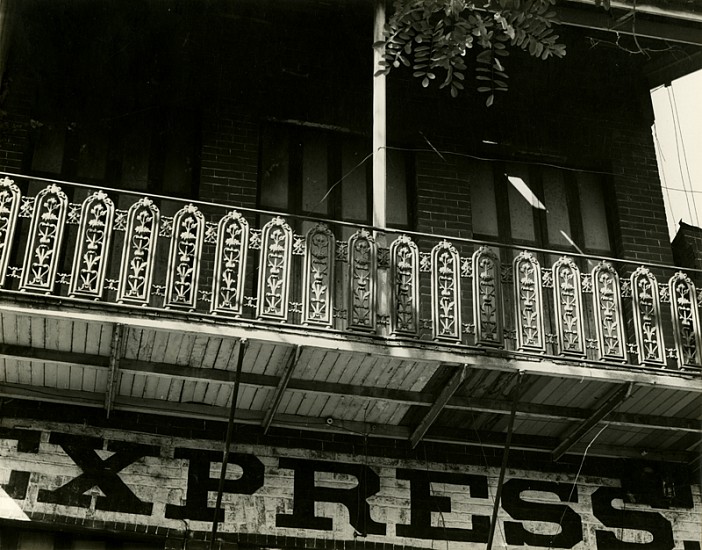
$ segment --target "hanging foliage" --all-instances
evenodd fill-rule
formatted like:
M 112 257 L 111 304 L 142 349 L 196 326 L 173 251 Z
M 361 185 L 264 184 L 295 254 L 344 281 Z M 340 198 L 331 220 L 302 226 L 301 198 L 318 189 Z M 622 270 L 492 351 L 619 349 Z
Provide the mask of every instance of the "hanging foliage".
M 402 66 L 410 68 L 425 88 L 436 82 L 440 88 L 449 88 L 451 96 L 456 97 L 465 89 L 467 72 L 466 56 L 469 50 L 476 50 L 475 65 L 472 69 L 478 93 L 486 94 L 486 103 L 489 107 L 494 102 L 495 93 L 508 90 L 506 64 L 510 49 L 516 47 L 526 51 L 532 56 L 544 60 L 553 57 L 563 57 L 566 52 L 564 44 L 559 43 L 553 27 L 558 22 L 553 7 L 557 0 L 487 0 L 476 3 L 465 0 L 396 0 L 385 30 L 385 56 L 380 74 Z

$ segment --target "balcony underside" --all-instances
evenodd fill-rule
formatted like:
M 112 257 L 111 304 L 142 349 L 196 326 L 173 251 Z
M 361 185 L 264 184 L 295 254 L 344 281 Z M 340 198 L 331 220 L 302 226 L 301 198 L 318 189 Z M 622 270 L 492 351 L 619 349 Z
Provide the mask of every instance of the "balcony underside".
M 633 366 L 583 364 L 524 356 L 502 356 L 496 351 L 455 349 L 448 345 L 416 346 L 359 335 L 353 337 L 223 320 L 204 324 L 185 315 L 151 316 L 117 308 L 69 307 L 27 298 L 0 301 L 1 344 L 0 349 L 0 394 L 6 397 L 57 402 L 113 410 L 133 411 L 226 421 L 231 405 L 239 347 L 245 345 L 236 415 L 236 422 L 298 429 L 358 434 L 395 439 L 503 447 L 512 405 L 511 394 L 521 370 L 520 396 L 517 403 L 512 448 L 558 457 L 567 454 L 582 454 L 593 439 L 588 455 L 654 459 L 694 464 L 699 460 L 702 429 L 700 410 L 701 379 L 685 372 L 652 373 Z
M 643 266 L 628 261 L 456 239 L 301 219 L 286 220 L 263 213 L 83 186 L 15 176 L 0 180 L 0 393 L 4 396 L 78 404 L 112 410 L 123 409 L 224 420 L 229 416 L 240 349 L 243 353 L 241 387 L 236 404 L 237 422 L 347 433 L 408 440 L 413 447 L 424 440 L 503 448 L 515 401 L 514 447 L 545 453 L 555 460 L 569 453 L 654 458 L 690 463 L 699 460 L 701 439 L 702 345 L 699 308 L 702 298 L 691 276 L 668 266 Z

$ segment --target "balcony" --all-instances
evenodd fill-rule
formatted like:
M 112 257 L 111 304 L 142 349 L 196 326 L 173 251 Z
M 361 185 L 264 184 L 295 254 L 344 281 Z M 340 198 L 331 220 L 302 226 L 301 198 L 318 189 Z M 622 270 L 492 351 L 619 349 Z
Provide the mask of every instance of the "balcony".
M 605 421 L 624 427 L 635 449 L 637 433 L 649 452 L 657 447 L 650 439 L 650 430 L 679 429 L 681 436 L 699 436 L 696 401 L 702 389 L 702 339 L 699 312 L 702 296 L 690 275 L 672 267 L 534 249 L 524 250 L 484 242 L 310 220 L 195 201 L 191 202 L 7 174 L 0 182 L 0 269 L 3 371 L 0 387 L 3 395 L 123 409 L 165 411 L 169 414 L 223 418 L 232 401 L 235 380 L 243 384 L 237 405 L 239 421 L 307 429 L 346 430 L 411 440 L 470 441 L 475 436 L 452 428 L 469 413 L 493 417 L 484 444 L 503 445 L 499 427 L 513 407 L 508 395 L 519 385 L 517 413 L 525 419 L 515 446 L 556 451 L 572 423 Z M 660 451 L 689 453 L 689 447 L 666 442 Z M 603 438 L 601 454 L 623 442 L 614 433 L 609 443 Z M 582 434 L 560 453 L 577 449 Z

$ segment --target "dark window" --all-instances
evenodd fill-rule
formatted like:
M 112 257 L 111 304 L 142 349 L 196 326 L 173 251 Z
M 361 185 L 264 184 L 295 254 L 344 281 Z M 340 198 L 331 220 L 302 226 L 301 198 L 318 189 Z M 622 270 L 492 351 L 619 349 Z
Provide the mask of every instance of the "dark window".
M 493 163 L 472 161 L 472 176 L 470 180 L 473 227 L 476 238 L 515 244 L 521 244 L 563 251 L 610 254 L 612 250 L 604 190 L 600 176 L 587 171 L 569 170 L 539 165 L 512 163 Z
M 199 117 L 196 112 L 176 109 L 154 108 L 134 114 L 123 115 L 119 113 L 99 112 L 88 110 L 74 117 L 68 117 L 53 113 L 39 113 L 34 123 L 29 170 L 31 174 L 112 187 L 150 192 L 169 196 L 188 197 L 195 195 L 199 173 Z
M 264 209 L 321 218 L 333 219 L 370 225 L 372 219 L 372 171 L 371 146 L 367 139 L 354 135 L 294 125 L 268 124 L 262 130 L 259 205 Z M 396 228 L 409 228 L 411 224 L 411 198 L 408 192 L 408 183 L 413 176 L 411 160 L 404 152 L 389 150 L 387 156 L 387 225 Z

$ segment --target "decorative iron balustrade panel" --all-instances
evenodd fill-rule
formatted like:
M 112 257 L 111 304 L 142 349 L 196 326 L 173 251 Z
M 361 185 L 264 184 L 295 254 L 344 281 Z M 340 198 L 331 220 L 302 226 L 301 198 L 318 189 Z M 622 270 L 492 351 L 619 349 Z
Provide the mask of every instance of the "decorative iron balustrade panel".
M 20 189 L 15 185 L 14 181 L 8 178 L 2 178 L 0 181 L 0 287 L 4 286 L 11 251 L 14 240 L 15 230 L 20 207 L 21 197 Z
M 362 228 L 349 238 L 348 247 L 349 288 L 348 301 L 348 328 L 357 330 L 374 331 L 376 327 L 376 289 L 377 267 L 377 245 L 370 233 Z
M 631 274 L 630 281 L 633 305 L 633 314 L 635 333 L 640 364 L 665 365 L 665 348 L 661 323 L 660 300 L 657 280 L 650 270 L 642 266 L 638 268 Z
M 69 295 L 97 299 L 102 297 L 112 239 L 114 212 L 115 208 L 111 199 L 102 191 L 97 191 L 85 199 L 81 206 L 78 233 L 72 269 L 71 282 L 69 288 Z
M 686 274 L 679 272 L 672 276 L 669 282 L 669 289 L 675 339 L 678 358 L 678 364 L 682 367 L 702 367 L 702 338 L 696 290 L 694 283 Z
M 390 245 L 390 267 L 391 301 L 390 318 L 391 326 L 390 331 L 392 335 L 416 336 L 419 328 L 419 251 L 417 246 L 407 235 L 401 235 Z
M 142 305 L 148 304 L 150 300 L 156 247 L 159 234 L 160 222 L 160 213 L 158 208 L 149 197 L 143 197 L 129 208 L 125 233 L 125 243 L 122 257 L 119 280 L 118 301 Z
M 176 213 L 173 219 L 173 227 L 166 283 L 165 307 L 183 307 L 193 310 L 196 305 L 203 242 L 205 230 L 205 220 L 203 215 L 194 205 L 188 204 Z
M 307 232 L 305 239 L 305 253 L 303 277 L 302 316 L 302 323 L 308 325 L 317 325 L 330 328 L 333 324 L 334 298 L 336 240 L 330 229 L 325 224 L 318 224 Z
M 261 237 L 261 255 L 259 271 L 257 314 L 257 318 L 286 321 L 288 317 L 288 303 L 293 233 L 289 225 L 281 217 L 276 217 L 263 226 Z
M 571 258 L 563 257 L 553 265 L 552 271 L 554 302 L 556 315 L 555 319 L 558 350 L 561 355 L 569 355 L 581 357 L 585 355 L 585 338 L 583 316 L 581 282 L 581 274 L 579 268 Z
M 485 246 L 481 246 L 473 255 L 473 300 L 475 335 L 475 343 L 479 345 L 504 346 L 503 315 L 502 311 L 503 305 L 501 283 L 501 267 L 499 259 L 495 253 Z
M 460 281 L 460 265 L 459 254 L 453 245 L 447 241 L 442 241 L 433 248 L 431 254 L 432 278 L 431 289 L 432 311 L 432 335 L 434 339 L 441 340 L 460 341 L 462 326 L 461 322 Z
M 232 211 L 222 217 L 217 226 L 217 239 L 214 268 L 211 313 L 226 313 L 238 316 L 242 314 L 244 299 L 245 272 L 249 243 L 249 223 L 238 211 Z
M 532 253 L 526 252 L 520 252 L 513 261 L 513 283 L 514 287 L 517 348 L 521 350 L 540 351 L 545 351 L 545 337 L 543 313 L 542 286 L 541 269 L 539 263 Z
M 649 268 L 615 260 L 600 263 L 591 273 L 581 274 L 573 258 L 565 257 L 542 269 L 533 253 L 522 253 L 508 266 L 501 266 L 496 245 L 480 247 L 472 256 L 460 257 L 454 246 L 440 237 L 400 235 L 381 251 L 367 228 L 359 229 L 348 241 L 336 242 L 331 223 L 315 226 L 303 237 L 294 234 L 283 218 L 275 218 L 261 229 L 251 228 L 242 214 L 212 204 L 201 210 L 181 200 L 159 199 L 174 217 L 164 217 L 150 198 L 121 196 L 118 211 L 105 191 L 90 192 L 81 204 L 68 204 L 65 193 L 55 184 L 27 195 L 31 180 L 18 177 L 0 180 L 0 278 L 5 296 L 20 292 L 59 296 L 64 305 L 79 299 L 149 308 L 150 314 L 168 308 L 170 315 L 193 312 L 211 322 L 216 314 L 230 317 L 224 323 L 243 318 L 313 330 L 382 338 L 388 335 L 431 345 L 470 350 L 474 344 L 537 357 L 552 353 L 577 362 L 595 359 L 611 363 L 701 370 L 700 295 L 689 276 L 679 273 L 660 284 Z M 388 312 L 378 313 L 380 297 L 387 296 Z M 462 308 L 472 306 L 473 319 L 462 319 Z M 669 302 L 672 319 L 659 308 Z M 377 278 L 377 270 L 388 268 L 388 277 Z M 152 297 L 164 296 L 158 305 Z M 257 282 L 248 279 L 257 271 Z M 618 272 L 627 274 L 620 282 Z
M 601 360 L 617 360 L 622 361 L 626 360 L 626 346 L 623 327 L 623 320 L 620 290 L 619 278 L 613 266 L 608 262 L 602 262 L 592 269 L 592 277 L 594 308 L 598 348 L 598 355 Z
M 54 287 L 60 252 L 64 231 L 68 202 L 66 195 L 58 186 L 51 184 L 37 194 L 35 201 L 20 283 L 21 290 L 51 293 Z

